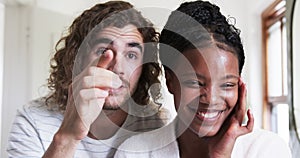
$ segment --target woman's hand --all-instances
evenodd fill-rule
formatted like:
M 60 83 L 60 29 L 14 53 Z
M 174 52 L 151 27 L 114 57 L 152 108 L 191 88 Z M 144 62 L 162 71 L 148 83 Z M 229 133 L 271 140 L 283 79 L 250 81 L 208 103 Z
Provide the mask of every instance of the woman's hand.
M 253 115 L 249 108 L 247 111 L 248 120 L 246 125 L 242 125 L 246 110 L 246 88 L 245 83 L 243 83 L 240 79 L 239 81 L 239 98 L 235 107 L 231 114 L 226 120 L 222 126 L 220 130 L 215 136 L 207 138 L 209 151 L 209 156 L 213 158 L 230 158 L 231 156 L 232 151 L 237 138 L 242 135 L 248 134 L 248 133 L 252 132 L 254 124 L 254 120 Z

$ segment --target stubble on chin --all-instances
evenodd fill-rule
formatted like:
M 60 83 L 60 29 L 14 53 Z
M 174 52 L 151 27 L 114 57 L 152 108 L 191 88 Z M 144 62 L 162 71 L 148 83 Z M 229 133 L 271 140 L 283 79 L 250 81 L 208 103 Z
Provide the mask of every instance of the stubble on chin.
M 121 108 L 118 106 L 104 105 L 103 108 L 103 110 L 118 110 Z
M 103 106 L 103 110 L 117 110 L 121 109 L 122 106 L 127 103 L 130 97 L 130 95 L 125 95 L 127 96 L 108 96 L 111 98 L 107 98 Z M 118 98 L 118 97 L 122 97 L 123 98 Z

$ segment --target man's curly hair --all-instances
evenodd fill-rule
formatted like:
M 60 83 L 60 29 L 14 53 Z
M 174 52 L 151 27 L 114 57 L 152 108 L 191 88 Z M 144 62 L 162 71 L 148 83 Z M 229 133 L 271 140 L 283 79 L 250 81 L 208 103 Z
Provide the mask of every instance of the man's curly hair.
M 80 53 L 79 49 L 82 43 L 90 32 L 105 19 L 109 19 L 111 23 L 102 27 L 102 28 L 112 26 L 120 28 L 130 24 L 135 25 L 143 38 L 143 42 L 145 43 L 144 60 L 147 60 L 143 66 L 141 75 L 135 92 L 132 96 L 135 102 L 141 105 L 145 105 L 149 103 L 150 96 L 149 91 L 154 101 L 160 97 L 160 91 L 158 86 L 158 90 L 149 90 L 152 84 L 160 83 L 158 78 L 161 72 L 161 68 L 158 63 L 158 55 L 157 57 L 158 50 L 157 45 L 159 37 L 159 33 L 153 28 L 153 24 L 142 16 L 141 13 L 134 9 L 130 3 L 122 1 L 110 1 L 102 4 L 98 4 L 87 10 L 74 20 L 68 30 L 68 34 L 59 40 L 56 46 L 56 52 L 51 62 L 51 73 L 48 80 L 48 87 L 52 92 L 46 99 L 47 106 L 56 107 L 63 111 L 66 109 L 68 97 L 68 89 L 72 82 L 74 64 L 76 56 Z M 118 19 L 111 18 L 114 14 L 118 14 Z
M 229 51 L 236 55 L 238 59 L 239 65 L 239 73 L 241 73 L 245 60 L 244 49 L 240 37 L 240 31 L 233 25 L 235 24 L 230 24 L 228 20 L 225 16 L 221 14 L 219 7 L 209 2 L 201 1 L 195 1 L 191 2 L 186 2 L 180 5 L 181 6 L 171 13 L 165 26 L 161 33 L 160 42 L 166 46 L 160 45 L 160 58 L 163 64 L 169 62 L 175 56 L 169 55 L 172 53 L 166 53 L 171 50 L 164 46 L 173 47 L 181 53 L 189 49 L 206 47 L 210 45 L 214 45 L 224 50 Z M 168 68 L 165 66 L 166 70 Z

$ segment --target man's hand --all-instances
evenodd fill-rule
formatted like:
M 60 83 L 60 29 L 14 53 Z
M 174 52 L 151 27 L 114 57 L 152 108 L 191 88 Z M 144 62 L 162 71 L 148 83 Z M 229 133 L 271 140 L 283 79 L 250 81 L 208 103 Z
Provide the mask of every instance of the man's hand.
M 83 139 L 88 133 L 90 126 L 94 121 L 100 113 L 104 104 L 105 99 L 108 95 L 107 89 L 112 88 L 118 88 L 122 83 L 118 75 L 107 69 L 110 63 L 113 58 L 113 52 L 109 50 L 102 54 L 99 60 L 97 59 L 80 74 L 76 76 L 73 82 L 69 88 L 69 95 L 68 102 L 63 122 L 60 131 L 62 130 L 69 135 L 73 135 L 73 138 L 79 140 Z M 97 62 L 97 66 L 92 66 L 96 64 Z
M 55 135 L 51 144 L 44 156 L 56 157 L 50 154 L 56 153 L 60 156 L 59 153 L 64 155 L 66 157 L 73 157 L 75 151 L 78 143 L 85 137 L 86 137 L 90 129 L 91 124 L 93 123 L 100 113 L 105 102 L 105 99 L 108 95 L 108 91 L 107 89 L 120 87 L 122 83 L 118 75 L 107 69 L 114 57 L 112 51 L 108 50 L 97 59 L 92 63 L 85 68 L 79 75 L 75 77 L 72 83 L 69 87 L 68 96 L 68 100 L 64 117 L 62 124 L 58 131 Z

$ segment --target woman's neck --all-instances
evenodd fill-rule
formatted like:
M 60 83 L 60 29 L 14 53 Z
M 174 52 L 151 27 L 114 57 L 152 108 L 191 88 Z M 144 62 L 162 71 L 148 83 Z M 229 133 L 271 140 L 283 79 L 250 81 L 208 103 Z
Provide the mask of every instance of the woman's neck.
M 184 130 L 184 131 L 182 134 L 176 133 L 180 135 L 177 139 L 178 144 L 179 148 L 180 156 L 182 158 L 196 158 L 200 157 L 202 158 L 209 157 L 208 154 L 208 143 L 205 138 L 206 137 L 199 137 L 197 134 L 187 127 L 185 127 L 184 123 L 183 123 L 179 120 L 178 124 L 177 125 L 177 130 L 181 131 Z

